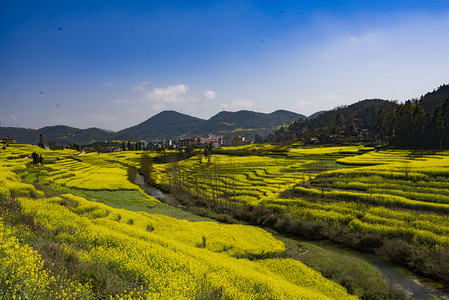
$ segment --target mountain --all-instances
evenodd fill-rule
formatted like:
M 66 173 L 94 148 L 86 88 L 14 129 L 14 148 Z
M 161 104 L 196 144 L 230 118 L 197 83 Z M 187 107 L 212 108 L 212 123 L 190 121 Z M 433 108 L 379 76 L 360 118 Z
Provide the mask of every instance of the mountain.
M 81 129 L 76 128 L 63 125 L 58 125 L 54 126 L 47 126 L 40 129 L 36 131 L 33 135 L 33 140 L 38 141 L 40 133 L 44 138 L 45 142 L 54 141 L 59 145 L 64 144 L 68 144 L 73 143 L 73 136 L 80 133 Z M 68 143 L 60 143 L 62 141 L 66 142 Z
M 256 134 L 263 135 L 270 133 L 277 127 L 301 118 L 305 118 L 305 116 L 284 110 L 279 110 L 269 114 L 255 112 L 243 110 L 236 112 L 223 111 L 207 120 L 203 120 L 173 111 L 164 111 L 135 126 L 116 132 L 115 139 L 135 141 L 139 140 L 170 139 L 197 137 L 204 137 L 211 133 L 215 134 L 230 135 L 234 134 L 243 135 L 253 139 Z
M 0 138 L 6 138 L 7 136 L 14 137 L 17 141 L 21 143 L 36 144 L 38 143 L 38 140 L 33 141 L 33 137 L 36 131 L 35 129 L 26 128 L 8 127 L 0 127 Z
M 102 141 L 111 140 L 114 136 L 114 132 L 108 132 L 98 128 L 80 129 L 62 125 L 58 125 L 54 126 L 47 126 L 37 130 L 35 129 L 31 129 L 7 127 L 0 127 L 0 137 L 13 136 L 19 143 L 38 144 L 40 134 L 43 134 L 45 144 L 51 141 L 55 141 L 57 145 L 61 145 L 78 144 L 83 145 L 88 144 L 94 141 Z
M 62 125 L 44 127 L 38 130 L 32 129 L 5 127 L 0 127 L 0 137 L 10 136 L 15 137 L 18 142 L 23 143 L 37 144 L 39 140 L 39 135 L 42 134 L 46 143 L 50 141 L 54 141 L 59 145 L 63 145 L 76 144 L 85 145 L 95 141 L 121 140 L 125 141 L 154 140 L 173 139 L 195 137 L 205 137 L 209 134 L 238 135 L 253 139 L 255 135 L 260 135 L 264 136 L 271 133 L 278 127 L 299 119 L 305 119 L 307 118 L 303 115 L 283 110 L 278 110 L 269 114 L 255 112 L 243 110 L 236 112 L 230 112 L 224 111 L 219 113 L 208 120 L 205 120 L 173 111 L 164 111 L 152 117 L 141 123 L 117 132 L 112 132 L 96 128 L 80 129 Z
M 268 114 L 261 113 L 245 110 L 234 112 L 223 111 L 212 117 L 201 125 L 197 130 L 196 133 L 200 134 L 209 133 L 228 133 L 236 130 L 247 129 L 272 129 L 275 127 L 291 122 L 300 118 L 305 118 L 305 116 L 290 112 L 281 110 Z
M 200 125 L 205 122 L 205 120 L 179 113 L 175 111 L 164 111 L 156 115 L 139 124 L 120 131 L 115 134 L 115 139 L 136 141 L 140 140 L 169 139 L 176 139 L 180 137 L 187 136 L 193 132 Z
M 382 110 L 385 115 L 385 119 L 384 123 L 390 122 L 393 117 L 393 111 L 399 105 L 395 102 L 379 99 L 366 99 L 347 106 L 341 106 L 329 111 L 320 112 L 313 115 L 305 120 L 303 119 L 298 120 L 276 131 L 272 138 L 276 141 L 295 140 L 302 140 L 306 142 L 314 142 L 318 138 L 319 142 L 324 143 L 332 143 L 351 142 L 371 140 L 375 138 L 378 130 L 376 127 L 378 111 Z
M 327 110 L 324 110 L 316 112 L 306 118 L 310 119 L 313 119 L 326 112 L 328 112 Z
M 389 111 L 392 111 L 397 105 L 397 103 L 391 101 L 379 99 L 366 99 L 347 106 L 341 106 L 329 111 L 323 112 L 314 118 L 309 120 L 310 127 L 315 128 L 333 125 L 336 122 L 339 115 L 343 116 L 343 122 L 346 123 L 352 120 L 359 120 L 363 123 L 363 127 L 372 130 L 374 130 L 376 119 L 376 110 L 385 108 Z
M 438 105 L 442 105 L 444 102 L 449 96 L 449 85 L 445 84 L 430 92 L 420 97 L 419 101 L 422 106 L 427 113 L 433 113 L 435 109 Z

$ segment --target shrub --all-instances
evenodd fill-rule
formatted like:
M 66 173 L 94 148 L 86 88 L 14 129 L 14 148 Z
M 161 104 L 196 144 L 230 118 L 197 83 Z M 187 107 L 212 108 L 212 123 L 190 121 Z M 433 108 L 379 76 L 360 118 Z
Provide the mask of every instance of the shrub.
M 408 263 L 413 252 L 413 248 L 410 244 L 403 240 L 397 239 L 393 239 L 384 241 L 382 247 L 376 252 L 380 255 L 387 257 L 393 261 L 400 264 L 404 265 L 408 265 Z
M 136 181 L 137 175 L 138 173 L 136 168 L 132 166 L 128 166 L 127 172 L 128 180 L 133 183 L 137 182 Z

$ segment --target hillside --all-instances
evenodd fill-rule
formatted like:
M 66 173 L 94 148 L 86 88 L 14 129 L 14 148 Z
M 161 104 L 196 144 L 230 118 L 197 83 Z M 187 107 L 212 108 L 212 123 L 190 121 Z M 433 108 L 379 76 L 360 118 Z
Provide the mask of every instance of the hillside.
M 326 278 L 300 261 L 285 256 L 286 245 L 264 229 L 238 224 L 224 224 L 205 220 L 162 204 L 127 179 L 126 164 L 135 164 L 136 152 L 79 155 L 73 150 L 47 151 L 34 145 L 8 145 L 0 155 L 0 266 L 0 293 L 4 299 L 217 299 L 358 299 L 342 286 Z M 43 156 L 48 166 L 30 165 L 28 156 L 33 150 Z M 37 177 L 40 185 L 31 184 Z M 195 222 L 187 220 L 195 217 Z
M 8 136 L 13 137 L 18 141 L 22 143 L 33 144 L 37 144 L 39 140 L 34 140 L 33 138 L 35 134 L 36 130 L 36 129 L 25 128 L 9 127 L 0 127 L 0 138 L 5 138 Z
M 8 127 L 0 127 L 0 137 L 13 136 L 19 143 L 37 144 L 39 140 L 39 135 L 43 134 L 45 142 L 54 141 L 59 145 L 79 144 L 84 145 L 97 141 L 108 141 L 112 140 L 135 141 L 144 140 L 149 141 L 154 140 L 175 139 L 189 137 L 206 137 L 209 133 L 228 135 L 242 135 L 252 139 L 256 135 L 266 135 L 272 132 L 278 127 L 298 119 L 302 119 L 306 118 L 305 116 L 284 110 L 279 110 L 269 114 L 248 111 L 228 112 L 221 112 L 209 119 L 209 121 L 172 111 L 164 111 L 134 126 L 116 132 L 112 132 L 96 128 L 80 129 L 62 125 L 52 126 L 48 126 L 37 130 L 33 129 L 16 128 Z
M 367 142 L 377 144 L 388 144 L 395 147 L 406 149 L 432 149 L 436 150 L 449 149 L 449 142 L 447 138 L 449 134 L 449 85 L 441 85 L 440 87 L 416 99 L 409 100 L 401 104 L 395 102 L 377 99 L 361 101 L 348 106 L 337 107 L 331 111 L 325 112 L 312 119 L 296 121 L 276 131 L 272 138 L 275 142 L 300 140 L 306 143 L 325 143 Z
M 440 142 L 441 130 L 435 133 L 434 128 L 439 127 L 443 130 L 448 127 L 439 121 L 445 118 L 446 114 L 444 103 L 449 96 L 449 85 L 441 85 L 440 87 L 414 100 L 410 100 L 400 106 L 397 102 L 378 99 L 371 99 L 363 100 L 347 106 L 341 106 L 329 111 L 319 111 L 308 117 L 290 111 L 278 110 L 268 114 L 244 110 L 235 112 L 223 111 L 206 120 L 179 113 L 175 111 L 164 111 L 137 125 L 116 132 L 112 132 L 96 128 L 80 129 L 62 125 L 45 127 L 37 130 L 33 129 L 6 127 L 0 127 L 0 137 L 12 136 L 20 143 L 38 144 L 39 137 L 42 133 L 46 142 L 54 141 L 59 145 L 79 144 L 83 145 L 98 141 L 122 140 L 127 141 L 176 139 L 194 137 L 205 137 L 211 134 L 217 134 L 234 136 L 240 135 L 253 140 L 256 135 L 265 136 L 270 136 L 272 141 L 299 140 L 326 143 L 355 142 L 364 141 L 374 142 L 379 139 L 383 142 L 389 141 L 394 145 L 409 147 L 416 147 L 411 141 L 403 142 L 397 135 L 393 137 L 393 132 L 408 132 L 410 124 L 416 124 L 413 116 L 404 117 L 404 111 L 412 111 L 412 109 L 399 110 L 395 108 L 418 103 L 423 108 L 417 112 L 421 119 L 419 128 L 413 131 L 414 136 L 422 135 L 427 138 L 425 144 L 431 144 L 433 148 L 446 147 L 444 142 Z M 428 136 L 433 136 L 434 141 L 428 141 Z M 401 130 L 401 124 L 405 124 L 405 130 Z M 426 146 L 420 145 L 420 149 Z
M 277 127 L 283 125 L 299 118 L 305 118 L 305 116 L 291 112 L 279 110 L 269 114 L 255 112 L 243 110 L 236 112 L 229 112 L 225 111 L 221 112 L 207 120 L 196 118 L 173 111 L 164 111 L 135 126 L 119 131 L 114 138 L 125 140 L 130 139 L 133 141 L 137 140 L 172 139 L 194 137 L 204 137 L 211 133 L 213 134 L 234 135 L 244 135 L 253 139 L 255 134 L 265 135 L 271 132 Z
M 442 105 L 444 102 L 449 96 L 449 85 L 447 84 L 443 84 L 445 85 L 442 85 L 438 88 L 420 97 L 419 101 L 422 106 L 427 113 L 433 113 L 435 109 L 438 105 Z
M 139 124 L 120 131 L 116 133 L 115 138 L 126 140 L 132 137 L 131 140 L 175 139 L 189 134 L 204 122 L 204 120 L 173 111 L 164 111 L 156 115 Z
M 302 140 L 306 142 L 314 141 L 317 137 L 321 143 L 336 143 L 344 141 L 350 142 L 374 139 L 376 135 L 377 112 L 380 110 L 385 111 L 387 115 L 391 116 L 394 109 L 398 104 L 395 102 L 379 99 L 368 99 L 360 101 L 348 106 L 341 106 L 329 111 L 322 112 L 318 114 L 314 114 L 314 118 L 310 118 L 305 120 L 300 119 L 288 125 L 277 130 L 272 138 L 277 141 L 288 140 Z
M 0 137 L 12 136 L 20 143 L 33 144 L 38 144 L 40 134 L 42 134 L 46 145 L 49 141 L 55 141 L 57 145 L 61 145 L 78 144 L 83 145 L 88 144 L 94 141 L 104 141 L 113 139 L 114 133 L 96 128 L 80 129 L 62 125 L 55 126 L 47 126 L 37 130 L 35 129 L 31 129 L 7 127 L 0 127 Z
M 209 133 L 222 134 L 228 134 L 237 133 L 240 135 L 248 135 L 253 139 L 255 134 L 262 135 L 266 135 L 272 132 L 277 127 L 291 122 L 298 119 L 304 119 L 306 116 L 283 110 L 279 110 L 269 114 L 261 113 L 243 110 L 241 111 L 233 112 L 223 111 L 212 117 L 207 121 L 200 125 L 193 134 L 205 136 Z

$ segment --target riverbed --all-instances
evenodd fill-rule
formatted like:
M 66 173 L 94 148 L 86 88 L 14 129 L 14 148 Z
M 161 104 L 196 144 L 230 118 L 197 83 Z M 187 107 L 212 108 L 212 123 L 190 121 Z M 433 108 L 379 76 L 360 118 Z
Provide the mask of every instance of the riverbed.
M 438 284 L 430 279 L 419 276 L 413 273 L 401 266 L 390 262 L 380 257 L 373 254 L 357 251 L 329 241 L 313 241 L 303 239 L 306 241 L 327 250 L 336 252 L 343 255 L 360 259 L 375 267 L 382 275 L 385 281 L 398 284 L 409 294 L 411 298 L 418 299 L 423 299 L 428 298 L 433 295 L 438 296 L 449 296 L 448 291 L 441 290 L 437 288 Z M 295 240 L 301 241 L 301 237 Z

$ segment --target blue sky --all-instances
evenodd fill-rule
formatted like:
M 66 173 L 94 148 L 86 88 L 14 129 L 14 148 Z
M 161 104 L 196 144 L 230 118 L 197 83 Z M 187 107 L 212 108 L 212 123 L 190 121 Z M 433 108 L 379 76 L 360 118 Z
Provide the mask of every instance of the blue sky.
M 82 128 L 95 127 L 118 130 L 135 125 L 164 110 L 170 109 L 206 119 L 223 110 L 234 111 L 245 109 L 269 113 L 278 109 L 284 109 L 308 115 L 318 111 L 373 98 L 403 101 L 420 96 L 449 81 L 449 1 L 170 1 L 0 1 L 0 126 L 16 126 L 34 128 L 61 124 Z

